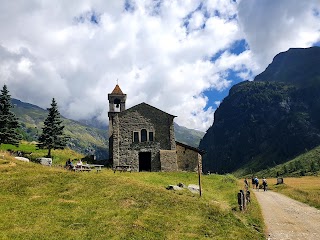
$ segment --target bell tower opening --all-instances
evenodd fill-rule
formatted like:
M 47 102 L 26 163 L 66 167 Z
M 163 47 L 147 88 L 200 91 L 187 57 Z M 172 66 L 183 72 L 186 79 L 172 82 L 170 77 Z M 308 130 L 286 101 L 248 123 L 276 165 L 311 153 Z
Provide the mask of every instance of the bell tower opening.
M 113 105 L 114 109 L 114 112 L 120 112 L 121 100 L 117 98 L 114 100 L 114 107 Z

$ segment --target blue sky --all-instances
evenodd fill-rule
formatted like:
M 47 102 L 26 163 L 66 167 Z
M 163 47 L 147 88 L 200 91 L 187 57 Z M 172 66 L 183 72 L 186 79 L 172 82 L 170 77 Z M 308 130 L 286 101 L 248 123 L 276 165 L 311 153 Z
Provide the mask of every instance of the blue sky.
M 2 0 L 0 11 L 0 85 L 7 84 L 12 97 L 44 107 L 49 107 L 52 97 L 56 98 L 61 112 L 64 116 L 77 120 L 90 118 L 96 116 L 103 122 L 107 123 L 108 102 L 107 94 L 111 92 L 119 79 L 119 85 L 127 95 L 127 108 L 144 102 L 177 116 L 176 121 L 179 125 L 204 131 L 213 123 L 215 110 L 233 85 L 245 80 L 251 80 L 268 66 L 276 54 L 292 48 L 320 45 L 320 2 L 316 0 L 305 1 L 297 0 L 169 0 L 91 0 L 65 1 L 19 0 L 14 4 L 8 0 Z

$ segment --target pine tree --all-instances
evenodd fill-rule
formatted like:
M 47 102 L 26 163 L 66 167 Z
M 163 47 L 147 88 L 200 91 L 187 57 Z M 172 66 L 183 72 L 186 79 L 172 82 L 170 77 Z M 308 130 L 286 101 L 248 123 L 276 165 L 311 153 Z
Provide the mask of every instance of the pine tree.
M 43 149 L 48 149 L 48 157 L 51 157 L 51 149 L 62 149 L 66 146 L 66 142 L 67 138 L 65 137 L 63 132 L 64 126 L 62 126 L 62 121 L 60 118 L 60 114 L 57 107 L 57 104 L 54 98 L 52 99 L 51 108 L 46 109 L 49 111 L 48 117 L 45 120 L 42 134 L 39 137 L 39 143 L 37 144 L 38 148 Z
M 17 118 L 13 112 L 10 110 L 14 107 L 11 103 L 11 97 L 8 90 L 6 85 L 4 85 L 0 95 L 0 145 L 4 143 L 5 144 L 12 144 L 18 146 L 21 138 L 21 135 L 16 131 L 18 130 L 20 126 Z

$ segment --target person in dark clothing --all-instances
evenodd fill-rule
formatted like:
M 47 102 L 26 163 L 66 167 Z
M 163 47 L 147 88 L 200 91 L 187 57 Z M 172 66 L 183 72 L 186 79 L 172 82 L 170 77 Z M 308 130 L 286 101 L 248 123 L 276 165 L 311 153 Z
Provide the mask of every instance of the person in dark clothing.
M 262 181 L 264 182 L 262 182 L 264 191 L 267 191 L 267 185 L 268 187 L 267 181 L 264 177 Z
M 247 191 L 249 186 L 248 183 L 247 178 L 245 178 L 244 181 L 244 186 Z
M 73 164 L 71 160 L 69 158 L 68 161 L 66 163 L 66 168 L 70 170 L 73 168 Z
M 252 187 L 254 190 L 255 184 L 255 180 L 253 175 L 251 181 L 252 179 Z
M 257 190 L 259 191 L 259 180 L 256 176 L 254 179 L 255 185 Z

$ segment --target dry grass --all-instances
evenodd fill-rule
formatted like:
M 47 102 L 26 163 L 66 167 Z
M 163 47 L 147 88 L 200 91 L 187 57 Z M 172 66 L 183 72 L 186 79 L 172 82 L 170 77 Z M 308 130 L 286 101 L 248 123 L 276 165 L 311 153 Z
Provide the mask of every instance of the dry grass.
M 186 184 L 197 183 L 197 175 L 193 173 L 115 173 L 110 169 L 104 169 L 98 174 L 94 172 L 84 173 L 69 172 L 57 167 L 46 167 L 38 164 L 21 162 L 13 159 L 0 159 L 0 165 L 8 165 L 0 171 L 0 239 L 136 239 L 264 239 L 262 219 L 255 203 L 245 212 L 240 212 L 237 208 L 236 194 L 239 188 L 234 177 L 213 175 L 203 176 L 203 197 L 193 194 L 187 190 L 179 192 L 165 190 L 166 185 L 182 182 Z M 16 166 L 9 166 L 10 162 L 14 162 Z
M 268 179 L 269 188 L 273 190 L 284 194 L 292 198 L 310 205 L 320 209 L 320 177 L 314 176 L 306 176 L 308 177 L 292 178 L 284 178 L 284 185 L 276 185 L 276 179 Z

